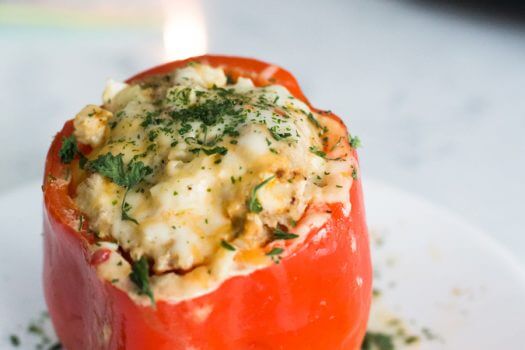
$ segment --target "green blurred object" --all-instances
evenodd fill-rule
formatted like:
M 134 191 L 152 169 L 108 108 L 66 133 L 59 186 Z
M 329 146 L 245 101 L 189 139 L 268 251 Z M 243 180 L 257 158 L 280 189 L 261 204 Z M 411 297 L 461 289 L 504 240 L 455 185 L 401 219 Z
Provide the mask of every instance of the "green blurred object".
M 102 4 L 87 6 L 79 6 L 75 7 L 61 6 L 57 4 L 24 4 L 0 3 L 0 25 L 17 26 L 29 26 L 63 28 L 93 28 L 110 29 L 114 28 L 123 29 L 158 29 L 162 22 L 160 6 L 158 2 L 152 2 L 148 7 L 145 2 L 143 6 L 127 7 L 122 7 L 120 2 L 116 2 L 111 5 L 102 6 Z

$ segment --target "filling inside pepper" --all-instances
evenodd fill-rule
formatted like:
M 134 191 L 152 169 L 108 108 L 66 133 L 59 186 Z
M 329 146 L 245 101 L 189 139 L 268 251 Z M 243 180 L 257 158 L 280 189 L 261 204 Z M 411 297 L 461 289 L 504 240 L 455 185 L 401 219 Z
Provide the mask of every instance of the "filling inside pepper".
M 93 149 L 72 163 L 72 181 L 76 189 L 74 200 L 87 219 L 90 229 L 100 241 L 92 250 L 107 249 L 113 253 L 98 267 L 100 275 L 123 289 L 175 300 L 212 288 L 229 276 L 246 273 L 275 262 L 287 254 L 288 248 L 300 244 L 312 227 L 322 225 L 329 215 L 321 209 L 324 204 L 340 202 L 350 211 L 349 190 L 357 171 L 347 136 L 339 123 L 314 111 L 279 85 L 256 87 L 250 79 L 239 77 L 234 81 L 221 69 L 193 62 L 168 74 L 152 76 L 130 84 L 110 82 L 103 94 L 103 106 L 87 105 L 74 119 L 74 140 Z M 153 288 L 144 291 L 142 282 Z M 147 277 L 150 269 L 154 277 Z M 63 159 L 68 157 L 66 148 Z

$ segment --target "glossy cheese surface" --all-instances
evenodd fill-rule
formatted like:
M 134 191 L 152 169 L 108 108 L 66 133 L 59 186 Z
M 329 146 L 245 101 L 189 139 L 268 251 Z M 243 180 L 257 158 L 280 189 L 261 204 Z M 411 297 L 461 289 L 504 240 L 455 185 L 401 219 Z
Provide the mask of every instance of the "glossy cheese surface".
M 103 106 L 87 105 L 74 119 L 74 134 L 80 143 L 91 146 L 92 150 L 86 157 L 87 164 L 101 164 L 105 161 L 121 162 L 124 170 L 131 172 L 134 167 L 146 169 L 148 173 L 130 187 L 115 180 L 115 169 L 92 166 L 82 170 L 76 191 L 75 202 L 88 219 L 90 227 L 102 241 L 91 249 L 96 250 L 103 248 L 112 251 L 111 257 L 98 266 L 99 275 L 125 291 L 133 291 L 134 287 L 127 277 L 131 270 L 129 259 L 135 261 L 144 256 L 150 260 L 154 274 L 152 284 L 155 297 L 175 301 L 205 293 L 229 277 L 250 272 L 273 263 L 300 243 L 312 228 L 322 226 L 330 214 L 322 211 L 326 203 L 342 203 L 347 215 L 351 209 L 349 194 L 357 164 L 349 151 L 348 138 L 338 123 L 310 110 L 307 105 L 292 96 L 284 87 L 277 85 L 257 87 L 247 78 L 229 79 L 222 69 L 200 64 L 191 64 L 167 74 L 151 77 L 131 84 L 111 82 L 103 93 Z M 145 297 L 133 295 L 138 301 Z

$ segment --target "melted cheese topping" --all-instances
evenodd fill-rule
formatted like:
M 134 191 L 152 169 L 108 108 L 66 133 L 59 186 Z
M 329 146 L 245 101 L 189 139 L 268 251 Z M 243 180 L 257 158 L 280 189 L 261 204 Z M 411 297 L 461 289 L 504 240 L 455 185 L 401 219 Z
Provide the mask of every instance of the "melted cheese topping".
M 100 276 L 127 291 L 138 301 L 146 298 L 138 296 L 129 278 L 130 265 L 118 251 L 123 249 L 135 262 L 145 255 L 151 262 L 155 275 L 150 279 L 155 297 L 175 301 L 206 293 L 230 276 L 248 273 L 272 263 L 276 256 L 268 256 L 269 247 L 284 247 L 284 241 L 276 239 L 275 232 L 294 233 L 293 245 L 299 245 L 312 228 L 322 226 L 329 215 L 315 215 L 315 208 L 327 203 L 339 202 L 344 204 L 347 215 L 350 209 L 349 191 L 356 168 L 355 160 L 349 155 L 348 139 L 343 127 L 336 122 L 313 112 L 301 101 L 295 98 L 282 86 L 255 87 L 250 79 L 240 78 L 231 85 L 222 69 L 199 64 L 192 64 L 166 75 L 152 77 L 131 85 L 112 82 L 103 93 L 104 105 L 100 107 L 89 105 L 75 117 L 74 133 L 79 141 L 93 146 L 93 150 L 88 156 L 87 177 L 78 186 L 75 201 L 88 218 L 91 229 L 103 240 L 112 257 L 98 267 Z M 131 186 L 115 179 L 117 175 L 92 164 L 109 155 L 121 158 L 124 172 L 137 164 L 148 169 L 147 174 Z

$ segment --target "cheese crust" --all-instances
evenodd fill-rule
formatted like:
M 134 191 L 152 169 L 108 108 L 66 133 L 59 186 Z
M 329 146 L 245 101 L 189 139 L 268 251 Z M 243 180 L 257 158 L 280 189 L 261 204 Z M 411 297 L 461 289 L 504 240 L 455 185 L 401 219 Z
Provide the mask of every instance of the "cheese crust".
M 155 298 L 174 302 L 206 293 L 231 276 L 248 273 L 273 263 L 299 246 L 311 229 L 322 226 L 329 216 L 320 209 L 327 203 L 342 203 L 348 215 L 350 208 L 349 191 L 358 166 L 350 152 L 348 136 L 339 123 L 314 111 L 279 85 L 256 87 L 250 79 L 240 77 L 233 83 L 222 69 L 196 63 L 192 63 L 171 73 L 147 78 L 130 85 L 111 81 L 104 93 L 102 106 L 87 105 L 74 119 L 74 134 L 79 142 L 90 145 L 93 150 L 87 155 L 85 173 L 76 190 L 75 202 L 88 219 L 90 228 L 100 240 L 91 250 L 109 249 L 112 256 L 97 267 L 100 276 L 126 291 L 138 302 L 146 298 L 137 294 L 128 276 L 132 270 L 130 262 L 146 257 L 150 262 L 154 274 L 150 281 Z M 117 175 L 104 162 L 110 160 L 117 165 L 119 158 L 127 172 L 144 170 L 138 182 L 115 180 Z

